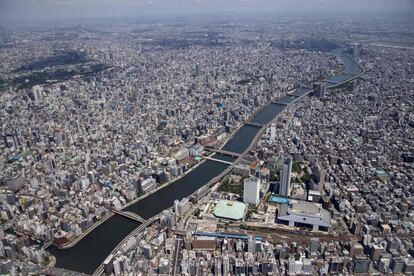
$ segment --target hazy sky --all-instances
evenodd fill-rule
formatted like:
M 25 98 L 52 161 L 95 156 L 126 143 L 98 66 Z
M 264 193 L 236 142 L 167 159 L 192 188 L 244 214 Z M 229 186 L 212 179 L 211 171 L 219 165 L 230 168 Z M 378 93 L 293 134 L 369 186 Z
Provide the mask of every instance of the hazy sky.
M 53 18 L 94 17 L 109 16 L 114 17 L 125 16 L 162 14 L 179 15 L 201 13 L 241 13 L 257 11 L 278 12 L 329 12 L 333 11 L 338 12 L 362 11 L 385 12 L 402 11 L 414 13 L 414 0 L 0 0 L 0 16 L 4 19 L 11 19 L 18 20 L 43 18 L 46 19 Z

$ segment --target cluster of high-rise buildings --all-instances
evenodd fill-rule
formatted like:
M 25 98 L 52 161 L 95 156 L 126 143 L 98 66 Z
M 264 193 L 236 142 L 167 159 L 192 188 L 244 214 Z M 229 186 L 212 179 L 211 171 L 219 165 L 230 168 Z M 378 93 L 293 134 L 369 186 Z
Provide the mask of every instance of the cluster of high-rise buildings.
M 215 275 L 240 274 L 263 275 L 325 275 L 348 274 L 354 275 L 385 274 L 402 274 L 411 275 L 414 271 L 412 224 L 411 216 L 412 206 L 411 189 L 407 181 L 412 173 L 409 129 L 413 119 L 407 112 L 406 99 L 411 99 L 413 86 L 409 83 L 403 88 L 396 78 L 377 80 L 375 88 L 371 82 L 373 70 L 352 84 L 320 94 L 320 87 L 307 99 L 289 106 L 268 128 L 255 147 L 235 168 L 229 178 L 213 187 L 203 200 L 186 209 L 187 216 L 183 216 L 177 204 L 176 211 L 167 211 L 163 213 L 158 231 L 171 236 L 166 248 L 172 244 L 175 252 L 166 258 L 164 251 L 157 251 L 150 259 L 161 267 L 136 268 L 139 273 L 175 273 L 183 275 L 197 275 L 209 273 Z M 374 57 L 380 53 L 377 47 L 365 47 L 358 57 L 360 62 L 368 68 L 377 68 L 376 74 L 384 74 L 388 69 L 383 61 Z M 225 182 L 225 186 L 238 185 L 243 187 L 241 194 L 216 189 Z M 382 49 L 381 53 L 388 53 L 390 62 L 409 57 L 404 54 L 399 55 L 393 50 Z M 397 64 L 403 76 L 412 75 L 412 69 Z M 394 95 L 390 87 L 398 87 L 400 95 Z M 141 250 L 148 250 L 148 242 L 140 245 Z M 386 126 L 394 130 L 392 134 L 381 128 Z M 395 145 L 386 150 L 387 140 Z M 374 107 L 379 105 L 385 108 L 374 112 Z M 149 258 L 143 252 L 140 258 Z M 375 95 L 368 88 L 376 89 Z M 115 273 L 111 269 L 107 274 Z
M 0 273 L 8 273 L 16 263 L 53 264 L 54 260 L 41 246 L 51 242 L 60 247 L 68 246 L 123 206 L 135 199 L 153 192 L 187 172 L 204 158 L 205 150 L 220 145 L 256 110 L 301 86 L 313 84 L 314 94 L 289 106 L 272 122 L 253 148 L 234 168 L 227 184 L 229 190 L 219 190 L 220 182 L 195 203 L 186 198 L 175 201 L 171 209 L 165 210 L 153 224 L 126 239 L 102 263 L 104 273 L 118 275 L 178 274 L 183 275 L 278 275 L 414 273 L 413 246 L 413 189 L 411 184 L 414 173 L 413 60 L 413 50 L 386 47 L 376 44 L 352 44 L 347 53 L 357 59 L 367 72 L 353 82 L 334 90 L 328 90 L 323 78 L 343 69 L 335 55 L 316 48 L 300 48 L 326 32 L 327 25 L 315 20 L 306 26 L 289 20 L 281 22 L 238 23 L 231 27 L 208 21 L 210 31 L 206 32 L 203 23 L 178 28 L 167 25 L 114 24 L 94 26 L 96 32 L 78 25 L 72 31 L 46 28 L 33 32 L 6 30 L 9 39 L 0 45 L 2 90 L 0 94 L 0 217 L 2 224 L 0 231 Z M 346 35 L 351 22 L 332 27 L 336 34 Z M 55 33 L 67 33 L 52 44 L 46 38 Z M 82 52 L 68 60 L 63 53 Z M 58 79 L 42 80 L 43 72 Z M 104 69 L 89 73 L 98 64 Z M 359 31 L 367 27 L 357 25 Z
M 322 74 L 335 63 L 335 57 L 319 53 L 296 51 L 292 54 L 271 47 L 255 38 L 249 44 L 241 43 L 246 35 L 243 30 L 226 34 L 220 40 L 227 47 L 206 47 L 195 44 L 189 47 L 159 47 L 161 41 L 167 37 L 174 41 L 178 35 L 193 36 L 186 27 L 170 33 L 170 27 L 152 26 L 154 32 L 135 37 L 128 36 L 131 26 L 99 26 L 95 28 L 125 33 L 120 37 L 106 37 L 101 32 L 84 31 L 83 26 L 75 26 L 73 30 L 62 30 L 43 27 L 32 33 L 16 30 L 6 31 L 9 39 L 1 50 L 2 62 L 0 70 L 2 78 L 7 84 L 0 95 L 1 115 L 1 166 L 0 179 L 2 185 L 0 215 L 3 222 L 20 233 L 47 242 L 53 241 L 58 246 L 69 245 L 89 229 L 107 217 L 112 209 L 117 209 L 139 196 L 147 194 L 184 173 L 200 160 L 204 147 L 217 145 L 255 110 L 273 98 L 279 96 L 298 85 L 297 79 L 309 80 L 315 75 Z M 102 63 L 107 69 L 85 76 L 82 68 Z M 45 38 L 56 32 L 68 32 L 52 44 Z M 54 78 L 57 71 L 63 79 L 46 79 L 43 83 L 39 75 L 45 73 Z M 63 57 L 77 51 L 82 58 L 69 61 Z M 78 77 L 66 78 L 73 70 L 79 73 Z

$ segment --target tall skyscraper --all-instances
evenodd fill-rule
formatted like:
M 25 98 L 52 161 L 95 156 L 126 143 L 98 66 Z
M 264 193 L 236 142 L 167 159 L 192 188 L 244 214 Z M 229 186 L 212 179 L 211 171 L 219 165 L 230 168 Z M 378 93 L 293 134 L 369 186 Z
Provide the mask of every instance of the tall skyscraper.
M 323 81 L 320 85 L 319 94 L 317 95 L 321 98 L 325 97 L 326 91 L 327 89 L 325 81 L 324 83 Z
M 317 238 L 313 238 L 310 240 L 309 249 L 310 253 L 312 254 L 316 254 L 318 252 L 320 245 L 320 240 Z
M 321 98 L 325 97 L 326 92 L 327 88 L 326 83 L 324 82 L 315 82 L 313 85 L 314 94 Z
M 39 85 L 36 85 L 32 87 L 32 92 L 33 100 L 37 102 L 42 98 L 43 88 L 43 87 Z
M 175 218 L 178 223 L 178 221 L 181 215 L 180 210 L 179 201 L 177 198 L 174 202 L 174 206 Z
M 255 243 L 255 239 L 253 239 L 253 237 L 249 235 L 248 238 L 248 252 L 255 253 L 255 248 L 256 244 Z
M 244 187 L 243 198 L 244 202 L 256 206 L 259 204 L 260 198 L 260 181 L 258 178 L 254 177 L 250 177 L 244 180 Z
M 274 142 L 276 137 L 276 128 L 275 124 L 272 124 L 270 127 L 270 141 Z
M 279 194 L 283 196 L 290 196 L 291 192 L 291 178 L 292 162 L 292 158 L 289 156 L 285 156 L 283 161 L 283 165 L 280 172 L 280 177 Z
M 194 76 L 197 77 L 199 76 L 200 72 L 200 65 L 198 64 L 196 64 L 194 68 Z

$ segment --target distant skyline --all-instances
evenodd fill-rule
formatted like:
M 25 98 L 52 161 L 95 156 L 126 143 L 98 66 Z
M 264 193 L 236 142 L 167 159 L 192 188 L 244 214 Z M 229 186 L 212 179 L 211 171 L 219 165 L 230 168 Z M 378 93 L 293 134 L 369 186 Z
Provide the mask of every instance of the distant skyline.
M 25 21 L 46 19 L 90 18 L 113 17 L 128 17 L 148 15 L 175 16 L 186 16 L 194 14 L 234 14 L 260 12 L 289 13 L 293 12 L 302 13 L 356 12 L 399 12 L 414 13 L 414 0 L 0 0 L 0 17 L 7 21 Z

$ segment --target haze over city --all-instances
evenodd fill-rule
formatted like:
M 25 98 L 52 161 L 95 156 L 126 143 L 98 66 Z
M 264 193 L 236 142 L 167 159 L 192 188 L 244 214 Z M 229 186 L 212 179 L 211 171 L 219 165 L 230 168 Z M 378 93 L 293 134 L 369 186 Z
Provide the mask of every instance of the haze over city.
M 206 15 L 223 15 L 251 14 L 259 12 L 273 13 L 277 15 L 293 13 L 298 13 L 303 15 L 310 14 L 343 13 L 348 15 L 354 13 L 389 13 L 402 12 L 408 15 L 414 11 L 414 2 L 410 0 L 326 0 L 213 0 L 121 0 L 117 1 L 107 0 L 90 0 L 86 1 L 80 0 L 0 0 L 0 14 L 4 21 L 21 21 L 78 18 L 103 18 L 142 17 L 147 18 L 153 16 L 183 16 Z
M 414 275 L 414 2 L 409 0 L 127 0 L 0 0 L 0 275 L 192 275 Z

